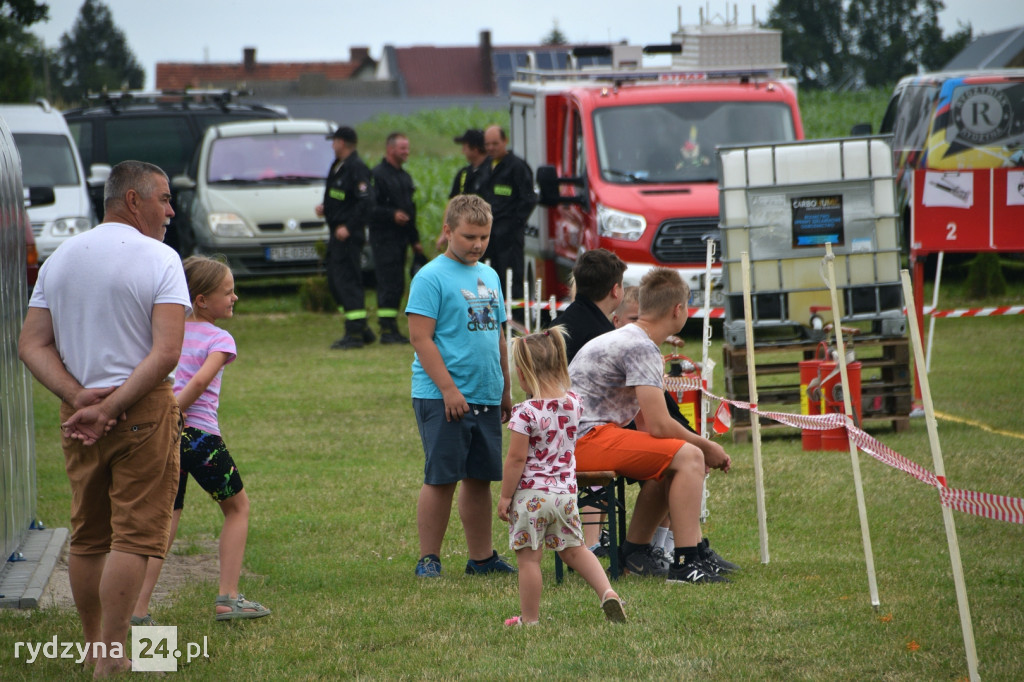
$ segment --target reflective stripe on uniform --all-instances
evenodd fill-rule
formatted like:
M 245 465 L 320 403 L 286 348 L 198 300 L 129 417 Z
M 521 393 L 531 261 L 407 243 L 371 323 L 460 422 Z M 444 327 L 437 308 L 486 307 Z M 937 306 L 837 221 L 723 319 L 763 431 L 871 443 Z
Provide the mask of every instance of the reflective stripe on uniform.
M 388 309 L 382 308 L 377 311 L 378 318 L 396 318 L 398 314 L 398 309 Z
M 367 316 L 366 309 L 360 310 L 354 310 L 345 312 L 344 314 L 346 321 L 365 320 Z
M 512 187 L 508 185 L 494 184 L 493 191 L 495 195 L 510 197 L 512 194 Z
M 346 197 L 346 194 L 344 190 L 337 189 L 331 188 L 328 192 L 329 197 L 336 200 L 344 201 Z

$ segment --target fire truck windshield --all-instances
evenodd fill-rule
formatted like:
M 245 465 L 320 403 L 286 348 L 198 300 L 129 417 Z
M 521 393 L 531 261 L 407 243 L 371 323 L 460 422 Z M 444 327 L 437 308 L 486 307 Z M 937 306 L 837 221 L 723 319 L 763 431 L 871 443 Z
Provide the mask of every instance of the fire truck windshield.
M 744 145 L 795 140 L 794 125 L 789 107 L 785 104 L 742 101 L 709 101 L 705 102 L 674 102 L 600 108 L 593 115 L 598 161 L 602 178 L 608 182 L 619 184 L 717 182 L 717 169 L 714 160 L 715 148 L 720 145 Z

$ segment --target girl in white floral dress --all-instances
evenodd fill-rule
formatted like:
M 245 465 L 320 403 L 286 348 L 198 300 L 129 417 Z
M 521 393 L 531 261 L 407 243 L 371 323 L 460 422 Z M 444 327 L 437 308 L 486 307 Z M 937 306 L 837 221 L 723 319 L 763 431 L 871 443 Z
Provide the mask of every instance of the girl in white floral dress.
M 567 565 L 584 578 L 600 597 L 602 609 L 609 621 L 620 622 L 626 620 L 621 601 L 612 588 L 600 562 L 585 545 L 578 510 L 574 452 L 575 438 L 582 407 L 579 397 L 570 391 L 563 328 L 557 326 L 548 331 L 515 339 L 512 346 L 512 359 L 522 388 L 530 398 L 513 408 L 509 426 L 511 433 L 508 455 L 504 466 L 501 493 L 497 511 L 499 519 L 509 522 L 510 548 L 515 551 L 519 570 L 520 615 L 505 620 L 507 626 L 538 625 L 542 580 L 540 564 L 543 546 L 556 551 Z

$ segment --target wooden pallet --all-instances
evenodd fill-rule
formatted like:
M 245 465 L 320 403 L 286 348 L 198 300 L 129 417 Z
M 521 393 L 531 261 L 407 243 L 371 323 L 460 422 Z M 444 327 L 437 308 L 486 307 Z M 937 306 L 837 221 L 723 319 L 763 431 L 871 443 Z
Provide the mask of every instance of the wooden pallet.
M 862 422 L 867 425 L 889 422 L 897 432 L 908 428 L 913 399 L 913 388 L 910 370 L 910 354 L 909 339 L 901 337 L 862 336 L 846 342 L 847 350 L 852 349 L 862 366 L 861 389 Z M 767 409 L 790 412 L 799 411 L 800 397 L 799 361 L 814 359 L 818 343 L 810 341 L 785 341 L 755 345 L 754 351 L 756 361 L 758 405 Z M 747 366 L 747 347 L 727 344 L 722 347 L 726 396 L 731 400 L 749 401 L 749 380 Z M 749 441 L 751 427 L 749 411 L 736 409 L 732 416 L 734 442 Z M 762 419 L 760 423 L 763 430 L 783 426 L 774 421 Z

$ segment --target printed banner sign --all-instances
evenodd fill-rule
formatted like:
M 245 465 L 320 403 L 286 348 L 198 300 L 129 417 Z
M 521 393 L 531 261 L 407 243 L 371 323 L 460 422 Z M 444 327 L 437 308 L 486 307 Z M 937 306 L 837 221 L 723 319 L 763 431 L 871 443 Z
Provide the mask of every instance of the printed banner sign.
M 827 243 L 838 245 L 844 245 L 843 206 L 843 195 L 830 195 L 811 197 L 795 197 L 791 198 L 792 218 L 792 247 L 822 246 Z
M 1007 193 L 1006 202 L 1008 206 L 1013 205 L 1024 205 L 1024 171 L 1015 171 L 1007 171 Z
M 974 175 L 970 173 L 944 172 L 927 172 L 925 176 L 924 191 L 922 199 L 923 206 L 936 207 L 971 208 L 974 203 Z

